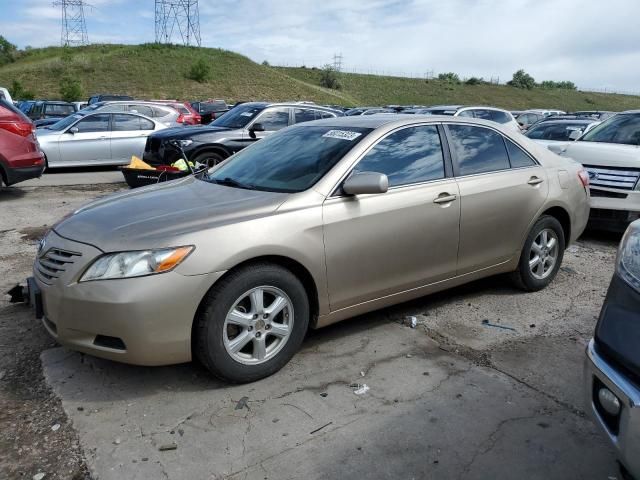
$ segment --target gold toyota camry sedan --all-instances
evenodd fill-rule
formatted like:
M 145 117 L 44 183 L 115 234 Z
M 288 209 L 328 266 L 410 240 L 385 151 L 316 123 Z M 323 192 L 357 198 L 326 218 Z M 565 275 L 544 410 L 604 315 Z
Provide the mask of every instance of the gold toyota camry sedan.
M 29 284 L 36 311 L 51 335 L 67 348 L 118 361 L 143 365 L 165 365 L 198 359 L 215 375 L 232 382 L 250 382 L 282 369 L 299 348 L 308 330 L 487 276 L 509 272 L 518 287 L 529 292 L 544 288 L 556 277 L 566 246 L 583 232 L 589 213 L 588 179 L 580 164 L 558 156 L 499 124 L 467 118 L 406 115 L 373 116 L 324 119 L 284 129 L 250 146 L 198 178 L 191 177 L 100 199 L 78 210 L 55 225 L 41 242 Z

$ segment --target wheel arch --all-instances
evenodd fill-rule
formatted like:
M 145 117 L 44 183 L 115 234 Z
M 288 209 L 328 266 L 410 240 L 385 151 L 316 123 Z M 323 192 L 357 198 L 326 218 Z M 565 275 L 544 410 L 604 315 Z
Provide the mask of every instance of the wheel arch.
M 245 260 L 231 268 L 212 285 L 201 299 L 193 319 L 192 320 L 191 337 L 192 352 L 194 345 L 194 336 L 195 330 L 193 327 L 209 292 L 218 285 L 220 281 L 227 277 L 231 273 L 252 264 L 266 263 L 280 266 L 290 271 L 300 280 L 304 287 L 309 301 L 310 317 L 309 327 L 314 329 L 316 324 L 319 313 L 319 301 L 317 285 L 310 271 L 301 263 L 289 257 L 281 255 L 264 255 Z
M 561 224 L 563 231 L 565 239 L 565 249 L 567 248 L 571 240 L 571 218 L 567 210 L 560 206 L 553 206 L 548 208 L 541 213 L 540 217 L 546 215 L 554 217 Z
M 222 156 L 225 159 L 232 155 L 232 153 L 228 148 L 221 144 L 206 144 L 193 151 L 191 154 L 191 157 L 194 158 L 204 153 L 215 153 Z

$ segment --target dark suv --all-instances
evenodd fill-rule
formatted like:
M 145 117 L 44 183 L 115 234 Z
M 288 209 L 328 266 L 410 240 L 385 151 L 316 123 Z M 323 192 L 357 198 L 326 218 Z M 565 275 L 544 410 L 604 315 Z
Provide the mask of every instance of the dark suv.
M 224 100 L 207 100 L 209 101 L 195 102 L 191 103 L 192 108 L 201 115 L 201 124 L 208 124 L 220 117 L 229 110 L 229 107 Z
M 168 165 L 179 159 L 181 154 L 174 144 L 179 143 L 190 161 L 197 162 L 211 166 L 221 162 L 236 152 L 271 133 L 293 124 L 320 119 L 343 116 L 342 112 L 320 106 L 298 103 L 282 103 L 248 102 L 236 106 L 224 115 L 207 126 L 171 128 L 154 133 L 148 137 L 144 154 L 144 160 L 151 165 Z
M 11 185 L 32 178 L 40 177 L 45 167 L 44 156 L 40 150 L 35 134 L 35 128 L 31 120 L 9 102 L 0 98 L 0 184 Z
M 75 108 L 73 104 L 61 101 L 35 101 L 26 112 L 28 117 L 34 121 L 45 119 L 51 119 L 55 118 L 60 119 L 75 113 Z

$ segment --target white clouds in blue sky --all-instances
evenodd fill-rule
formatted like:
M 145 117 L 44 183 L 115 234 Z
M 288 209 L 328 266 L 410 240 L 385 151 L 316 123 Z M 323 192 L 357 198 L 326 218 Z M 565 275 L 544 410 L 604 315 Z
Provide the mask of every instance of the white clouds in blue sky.
M 200 0 L 201 35 L 204 46 L 224 48 L 242 53 L 259 62 L 266 59 L 273 64 L 302 64 L 319 66 L 330 62 L 334 53 L 343 52 L 345 68 L 353 68 L 415 73 L 453 71 L 463 76 L 498 77 L 507 80 L 516 69 L 524 68 L 537 79 L 571 80 L 584 87 L 639 91 L 640 37 L 637 21 L 640 16 L 640 0 L 440 0 Z M 141 43 L 154 41 L 154 0 L 88 0 L 96 8 L 87 10 L 86 15 L 90 41 L 112 43 Z M 0 0 L 0 33 L 21 47 L 54 45 L 60 42 L 60 13 L 50 0 Z

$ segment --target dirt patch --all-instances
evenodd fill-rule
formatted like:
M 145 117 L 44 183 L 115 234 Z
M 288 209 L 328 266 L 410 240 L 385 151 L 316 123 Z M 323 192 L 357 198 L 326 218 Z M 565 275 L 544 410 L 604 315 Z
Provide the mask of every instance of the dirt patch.
M 50 228 L 47 224 L 39 227 L 27 227 L 20 230 L 19 229 L 19 233 L 22 234 L 22 238 L 29 241 L 38 241 L 43 238 L 46 233 Z

